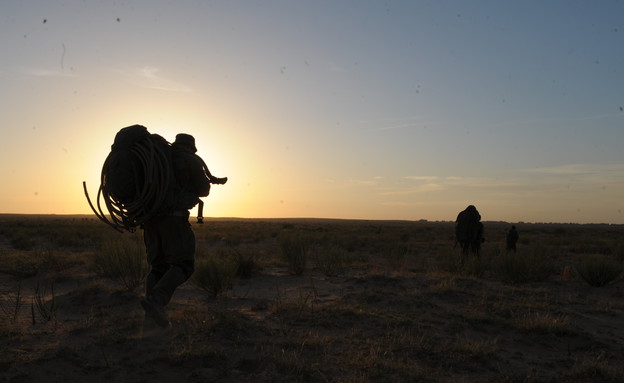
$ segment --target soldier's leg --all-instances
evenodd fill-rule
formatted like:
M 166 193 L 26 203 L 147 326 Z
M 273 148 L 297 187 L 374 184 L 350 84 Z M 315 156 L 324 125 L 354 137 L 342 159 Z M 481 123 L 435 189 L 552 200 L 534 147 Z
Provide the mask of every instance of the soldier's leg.
M 168 272 L 171 266 L 167 261 L 167 253 L 163 246 L 163 236 L 166 235 L 168 227 L 167 221 L 167 217 L 157 217 L 144 225 L 144 238 L 147 254 L 147 260 L 150 267 L 150 272 L 146 278 L 145 284 L 146 298 L 140 302 L 147 315 L 153 319 L 159 326 L 166 327 L 170 324 L 165 311 L 163 305 L 157 302 L 153 295 L 154 290 L 158 284 Z
M 192 274 L 194 269 L 192 260 L 174 264 L 162 277 L 153 287 L 149 295 L 153 302 L 163 306 L 166 306 L 170 301 L 176 289 L 187 280 Z
M 143 228 L 144 230 L 144 243 L 146 248 L 147 262 L 150 267 L 150 271 L 147 276 L 145 282 L 145 295 L 148 296 L 151 292 L 156 283 L 160 280 L 170 267 L 166 262 L 164 252 L 161 245 L 161 223 L 159 218 L 155 218 L 155 219 L 145 224 Z
M 170 268 L 170 265 L 161 264 L 151 265 L 151 269 L 149 273 L 146 278 L 145 285 L 145 296 L 149 296 L 152 293 L 153 289 L 160 280 L 167 272 Z
M 176 217 L 170 217 L 163 222 L 161 236 L 162 250 L 164 254 L 163 259 L 170 266 L 153 287 L 151 293 L 154 302 L 164 306 L 168 304 L 176 288 L 186 281 L 193 274 L 194 266 L 195 238 L 189 223 L 185 217 Z

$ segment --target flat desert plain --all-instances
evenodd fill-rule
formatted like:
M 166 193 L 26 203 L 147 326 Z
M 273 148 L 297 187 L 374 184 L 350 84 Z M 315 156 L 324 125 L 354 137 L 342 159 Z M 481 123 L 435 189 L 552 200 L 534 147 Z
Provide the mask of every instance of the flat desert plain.
M 5 382 L 504 382 L 624 382 L 624 286 L 620 277 L 624 255 L 624 226 L 485 222 L 485 240 L 480 256 L 461 258 L 453 238 L 453 222 L 298 219 L 206 219 L 202 225 L 191 221 L 197 238 L 197 263 L 194 277 L 179 287 L 167 309 L 172 326 L 164 329 L 153 324 L 140 307 L 146 267 L 140 232 L 119 234 L 93 217 L 1 215 L 0 224 L 0 379 Z M 514 223 L 520 235 L 516 253 L 505 251 L 505 233 Z

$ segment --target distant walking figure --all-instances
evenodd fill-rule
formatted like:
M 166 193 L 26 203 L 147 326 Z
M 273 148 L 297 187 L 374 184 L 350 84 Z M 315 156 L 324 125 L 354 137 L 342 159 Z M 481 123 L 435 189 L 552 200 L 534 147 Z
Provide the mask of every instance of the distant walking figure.
M 469 205 L 467 208 L 458 214 L 455 224 L 455 233 L 456 243 L 460 244 L 463 256 L 467 255 L 471 252 L 478 256 L 480 253 L 481 244 L 484 240 L 484 230 L 480 214 L 474 205 Z
M 519 235 L 517 231 L 515 226 L 512 226 L 510 230 L 508 232 L 506 238 L 506 250 L 516 252 L 516 244 L 519 238 Z

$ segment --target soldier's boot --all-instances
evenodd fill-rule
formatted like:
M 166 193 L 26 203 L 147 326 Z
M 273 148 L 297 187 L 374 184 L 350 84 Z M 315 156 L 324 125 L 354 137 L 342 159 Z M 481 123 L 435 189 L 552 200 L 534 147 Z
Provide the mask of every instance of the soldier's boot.
M 188 277 L 181 268 L 174 266 L 169 269 L 157 282 L 152 288 L 149 284 L 152 281 L 146 280 L 146 291 L 149 287 L 149 293 L 145 299 L 141 303 L 146 313 L 156 321 L 160 326 L 165 327 L 169 325 L 169 321 L 164 308 L 169 303 L 176 288 L 186 281 Z
M 153 299 L 153 296 L 148 296 L 140 302 L 146 314 L 156 322 L 160 326 L 164 328 L 169 326 L 169 321 L 163 305 L 160 304 Z

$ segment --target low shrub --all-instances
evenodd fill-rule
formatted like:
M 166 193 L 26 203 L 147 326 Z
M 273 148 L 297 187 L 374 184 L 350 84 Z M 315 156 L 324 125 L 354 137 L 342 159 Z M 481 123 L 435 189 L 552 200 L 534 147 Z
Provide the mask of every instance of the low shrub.
M 598 287 L 604 286 L 615 280 L 624 270 L 623 264 L 613 257 L 605 255 L 584 255 L 576 258 L 574 267 L 581 278 L 591 286 Z
M 385 261 L 388 266 L 394 268 L 399 269 L 404 266 L 410 251 L 409 247 L 403 243 L 396 243 L 386 246 L 382 253 L 382 257 Z
M 570 324 L 569 316 L 559 313 L 549 313 L 529 312 L 520 316 L 517 320 L 519 327 L 527 331 L 542 333 L 552 333 L 558 335 L 572 334 L 573 330 Z
M 54 289 L 54 282 L 50 281 L 45 283 L 38 281 L 34 288 L 34 294 L 32 298 L 31 308 L 32 324 L 36 324 L 36 319 L 35 312 L 37 312 L 42 319 L 47 322 L 56 322 L 57 318 L 58 305 Z
M 498 272 L 503 280 L 507 282 L 517 283 L 530 282 L 538 282 L 547 280 L 555 271 L 555 267 L 551 258 L 539 250 L 535 250 L 527 254 L 517 253 L 510 253 L 502 254 L 496 259 L 495 268 Z
M 449 248 L 443 250 L 438 253 L 437 261 L 437 265 L 440 270 L 445 271 L 451 273 L 455 273 L 460 271 L 462 267 L 462 260 L 460 252 Z
M 69 270 L 72 267 L 79 264 L 84 263 L 84 260 L 80 254 L 68 252 L 61 252 L 54 250 L 37 250 L 32 253 L 38 264 L 38 270 L 41 272 L 61 272 Z
M 93 265 L 96 273 L 100 276 L 112 279 L 119 282 L 129 291 L 135 290 L 143 281 L 148 271 L 148 267 L 145 252 L 145 247 L 140 235 L 136 234 L 129 237 L 125 236 L 110 241 L 104 242 L 99 251 L 96 252 L 93 259 Z
M 215 297 L 223 293 L 231 288 L 236 276 L 238 268 L 238 263 L 234 252 L 225 249 L 221 249 L 215 254 L 198 255 L 195 264 L 195 270 L 190 280 L 191 284 L 206 291 Z
M 34 276 L 39 272 L 39 260 L 32 251 L 25 251 L 10 249 L 11 250 L 0 249 L 0 272 L 22 278 L 26 278 Z
M 232 249 L 236 262 L 236 277 L 246 279 L 250 278 L 255 275 L 258 271 L 259 267 L 258 263 L 254 254 L 245 254 L 235 249 Z
M 303 236 L 289 233 L 290 234 L 283 234 L 279 236 L 278 241 L 281 252 L 281 256 L 283 261 L 287 262 L 289 269 L 294 275 L 301 275 L 305 271 L 307 263 L 308 254 L 311 243 L 311 241 Z
M 35 243 L 31 236 L 26 233 L 17 233 L 10 241 L 11 245 L 14 249 L 21 250 L 29 250 L 34 249 Z
M 328 276 L 333 276 L 341 274 L 344 274 L 346 267 L 352 262 L 349 253 L 337 245 L 327 244 L 325 245 L 314 246 L 312 250 L 314 264 L 318 268 L 323 271 L 324 274 Z
M 462 274 L 474 277 L 482 277 L 485 272 L 489 267 L 490 257 L 484 254 L 477 256 L 471 254 L 466 256 L 461 267 L 460 271 Z
M 461 254 L 461 251 L 458 246 L 457 248 L 449 248 L 440 252 L 437 261 L 437 267 L 441 270 L 451 273 L 455 273 L 477 277 L 481 277 L 489 266 L 491 257 L 483 252 L 480 256 L 470 253 L 466 255 Z
M 79 254 L 68 252 L 61 252 L 59 251 L 36 248 L 31 250 L 0 249 L 0 272 L 24 278 L 42 274 L 66 271 L 77 264 L 84 263 L 84 259 Z

